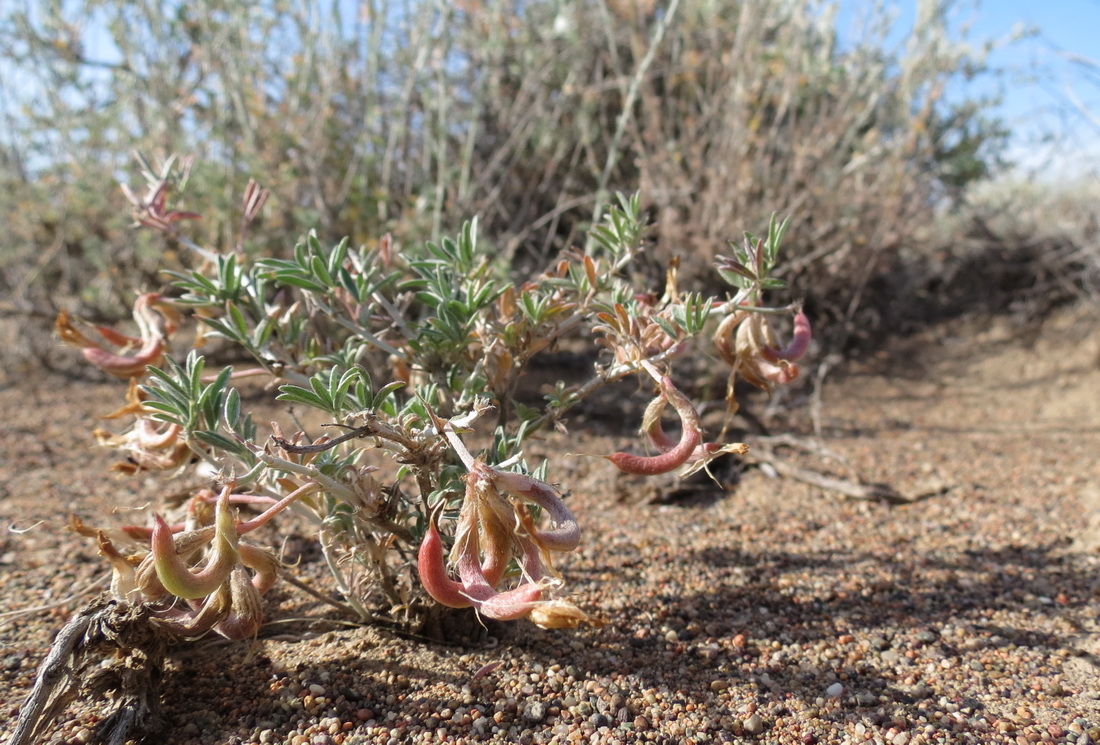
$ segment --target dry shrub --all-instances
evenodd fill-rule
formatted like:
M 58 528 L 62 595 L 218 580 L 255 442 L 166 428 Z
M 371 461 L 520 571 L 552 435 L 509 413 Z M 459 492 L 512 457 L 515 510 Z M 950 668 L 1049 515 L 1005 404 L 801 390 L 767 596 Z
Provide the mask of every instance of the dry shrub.
M 1012 308 L 1040 318 L 1052 308 L 1073 301 L 1095 302 L 1100 296 L 1100 221 L 1096 208 L 1100 195 L 1100 180 L 1095 176 L 1081 176 L 1069 182 L 1006 179 L 975 191 L 963 216 L 971 223 L 966 251 L 975 265 L 974 274 L 995 293 L 992 309 Z M 989 262 L 991 253 L 1002 256 L 1000 262 Z
M 681 255 L 685 280 L 697 279 L 714 255 L 773 213 L 794 216 L 787 275 L 836 329 L 852 328 L 870 279 L 897 263 L 901 250 L 919 245 L 934 208 L 984 172 L 1000 132 L 983 121 L 981 101 L 951 107 L 942 97 L 946 83 L 980 70 L 983 55 L 948 33 L 949 0 L 924 3 L 916 27 L 896 48 L 887 44 L 889 16 L 882 4 L 866 10 L 866 27 L 841 45 L 834 27 L 837 4 L 812 0 L 671 0 L 667 3 L 486 0 L 420 2 L 416 14 L 389 0 L 359 3 L 355 17 L 344 17 L 348 4 L 228 4 L 209 0 L 182 4 L 105 2 L 15 6 L 0 24 L 0 50 L 10 61 L 3 87 L 12 131 L 3 155 L 13 166 L 3 184 L 2 211 L 18 246 L 0 268 L 0 279 L 20 309 L 59 305 L 122 309 L 123 288 L 155 284 L 153 253 L 116 217 L 126 205 L 109 181 L 134 178 L 128 152 L 196 154 L 192 183 L 208 210 L 202 241 L 223 248 L 238 242 L 239 206 L 233 198 L 254 175 L 272 190 L 272 199 L 242 249 L 261 254 L 283 253 L 306 228 L 368 244 L 389 230 L 409 241 L 441 236 L 475 213 L 503 255 L 531 267 L 576 240 L 616 192 L 641 188 L 660 227 L 654 265 Z

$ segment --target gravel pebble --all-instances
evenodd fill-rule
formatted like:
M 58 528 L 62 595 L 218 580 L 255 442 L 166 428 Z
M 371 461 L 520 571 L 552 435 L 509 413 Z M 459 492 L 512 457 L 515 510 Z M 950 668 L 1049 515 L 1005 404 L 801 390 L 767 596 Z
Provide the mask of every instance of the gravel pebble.
M 546 708 L 545 704 L 539 701 L 535 701 L 527 704 L 524 708 L 523 715 L 526 720 L 533 723 L 541 722 L 546 717 Z

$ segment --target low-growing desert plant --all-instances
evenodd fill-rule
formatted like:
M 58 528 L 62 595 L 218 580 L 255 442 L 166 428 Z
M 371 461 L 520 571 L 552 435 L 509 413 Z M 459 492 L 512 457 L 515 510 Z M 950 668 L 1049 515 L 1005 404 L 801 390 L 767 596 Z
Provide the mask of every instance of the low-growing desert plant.
M 573 627 L 596 619 L 568 600 L 554 559 L 582 541 L 582 529 L 545 463 L 531 464 L 523 456 L 526 442 L 548 428 L 564 429 L 568 411 L 604 386 L 635 377 L 654 395 L 642 418 L 639 452 L 605 454 L 618 468 L 635 474 L 694 473 L 723 453 L 745 453 L 745 444 L 707 442 L 696 406 L 677 379 L 677 361 L 700 356 L 728 365 L 727 410 L 736 410 L 735 377 L 765 389 L 791 381 L 810 341 L 810 325 L 798 306 L 768 307 L 763 295 L 784 285 L 771 277 L 786 224 L 772 220 L 764 237 L 749 235 L 715 266 L 732 290 L 720 298 L 681 290 L 674 264 L 660 295 L 634 287 L 633 263 L 644 250 L 646 228 L 639 197 L 622 198 L 591 231 L 588 248 L 569 248 L 543 272 L 517 284 L 469 221 L 456 239 L 405 247 L 387 235 L 369 249 L 344 240 L 329 246 L 312 233 L 287 256 L 249 260 L 236 251 L 218 253 L 190 242 L 182 227 L 191 216 L 169 208 L 178 185 L 171 161 L 154 173 L 144 195 L 132 196 L 138 224 L 164 232 L 195 255 L 195 269 L 169 271 L 171 289 L 140 294 L 133 306 L 139 337 L 100 327 L 96 339 L 63 313 L 56 322 L 61 336 L 97 367 L 130 381 L 126 405 L 111 417 L 126 424 L 98 437 L 126 455 L 123 472 L 158 472 L 187 486 L 191 495 L 174 523 L 155 514 L 147 525 L 112 528 L 75 522 L 76 530 L 95 539 L 113 571 L 112 592 L 119 600 L 151 606 L 153 620 L 171 635 L 187 638 L 215 631 L 235 640 L 256 634 L 263 618 L 261 598 L 283 571 L 275 554 L 253 538 L 288 509 L 307 519 L 344 601 L 361 617 L 416 629 L 440 606 L 474 608 L 482 617 L 506 620 L 526 617 L 542 627 Z M 517 394 L 523 373 L 562 344 L 597 346 L 591 377 L 574 385 L 561 380 L 536 403 Z M 273 390 L 286 415 L 262 429 L 240 392 L 244 384 Z M 215 341 L 249 362 L 213 369 L 200 351 Z M 246 225 L 262 207 L 266 193 L 253 183 L 245 196 Z M 780 343 L 769 318 L 794 315 L 791 342 Z M 680 419 L 679 437 L 666 435 L 661 416 L 667 407 Z

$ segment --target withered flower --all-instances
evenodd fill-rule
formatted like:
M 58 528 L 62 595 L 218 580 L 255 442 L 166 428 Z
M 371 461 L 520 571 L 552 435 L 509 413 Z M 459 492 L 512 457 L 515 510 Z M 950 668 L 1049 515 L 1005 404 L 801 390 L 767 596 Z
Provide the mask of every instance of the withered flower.
M 737 411 L 737 403 L 733 391 L 734 378 L 739 375 L 752 385 L 770 393 L 774 385 L 790 383 L 799 375 L 799 369 L 795 362 L 803 356 L 808 349 L 812 336 L 811 326 L 805 314 L 799 309 L 795 316 L 793 333 L 790 342 L 784 346 L 779 345 L 776 335 L 765 314 L 751 312 L 741 309 L 727 316 L 720 324 L 715 335 L 715 343 L 720 355 L 732 368 L 727 388 L 727 401 L 731 412 Z
M 167 233 L 173 233 L 176 229 L 175 223 L 181 220 L 201 219 L 200 213 L 168 209 L 168 199 L 172 191 L 173 184 L 164 178 L 151 181 L 145 197 L 139 197 L 125 184 L 121 184 L 121 189 L 132 206 L 136 225 L 148 227 Z M 193 159 L 189 157 L 183 160 L 183 172 L 181 180 L 186 181 Z M 248 206 L 248 195 L 246 195 L 246 217 Z M 250 192 L 254 182 L 250 181 Z M 256 210 L 263 204 L 261 200 Z
M 265 524 L 299 498 L 319 490 L 313 482 L 297 488 L 278 501 L 267 496 L 232 493 L 233 483 L 228 483 L 216 494 L 203 488 L 190 502 L 188 523 L 170 527 L 160 516 L 155 516 L 152 529 L 133 526 L 111 531 L 94 530 L 73 517 L 72 530 L 96 538 L 100 552 L 112 565 L 112 594 L 130 601 L 155 603 L 154 618 L 164 629 L 182 638 L 195 638 L 212 630 L 232 640 L 253 636 L 263 622 L 262 597 L 276 582 L 280 563 L 272 552 L 241 540 L 241 536 Z M 231 503 L 263 504 L 268 506 L 261 515 L 239 523 L 230 510 Z M 202 511 L 195 508 L 214 501 L 214 524 L 185 529 Z M 137 547 L 130 555 L 116 547 L 115 541 Z
M 139 417 L 128 431 L 117 435 L 98 428 L 94 432 L 98 442 L 102 445 L 119 449 L 125 453 L 130 462 L 113 465 L 112 470 L 134 473 L 140 470 L 161 471 L 170 470 L 189 463 L 193 454 L 182 434 L 182 428 L 177 424 L 167 424 L 145 417 Z

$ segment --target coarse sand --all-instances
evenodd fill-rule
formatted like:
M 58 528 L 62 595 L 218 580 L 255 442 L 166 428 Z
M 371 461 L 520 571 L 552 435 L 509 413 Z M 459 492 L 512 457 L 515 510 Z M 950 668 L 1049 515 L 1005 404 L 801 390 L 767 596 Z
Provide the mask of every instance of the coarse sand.
M 537 443 L 530 460 L 553 455 L 551 475 L 562 483 L 585 531 L 581 547 L 559 563 L 575 602 L 606 620 L 606 626 L 545 632 L 526 622 L 491 626 L 463 643 L 444 645 L 396 637 L 382 629 L 323 622 L 330 612 L 296 589 L 280 584 L 267 605 L 270 622 L 251 643 L 206 639 L 171 649 L 161 687 L 167 728 L 147 741 L 170 743 L 610 743 L 1077 743 L 1100 742 L 1098 555 L 1100 540 L 1100 329 L 1093 314 L 1066 310 L 1027 332 L 1004 320 L 958 322 L 900 341 L 870 358 L 849 360 L 826 377 L 818 400 L 796 401 L 773 430 L 812 439 L 815 407 L 823 451 L 773 448 L 799 467 L 886 485 L 912 501 L 902 504 L 855 500 L 774 473 L 768 466 L 746 469 L 729 491 L 703 487 L 657 504 L 600 458 L 561 458 L 563 451 L 595 453 L 632 446 L 629 421 L 616 434 L 575 424 L 569 439 Z M 45 373 L 5 382 L 0 394 L 0 519 L 6 529 L 0 535 L 0 731 L 7 735 L 53 636 L 75 609 L 102 590 L 105 568 L 92 543 L 64 529 L 70 512 L 102 524 L 124 521 L 127 509 L 156 502 L 157 480 L 108 474 L 114 455 L 96 447 L 89 431 L 122 399 L 120 384 L 78 382 Z M 89 743 L 102 703 L 84 700 L 72 703 L 48 731 L 44 742 Z M 322 579 L 320 555 L 306 551 L 299 558 L 302 575 Z

